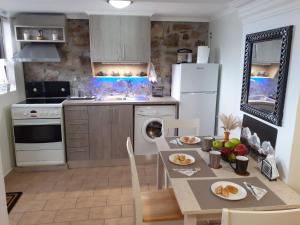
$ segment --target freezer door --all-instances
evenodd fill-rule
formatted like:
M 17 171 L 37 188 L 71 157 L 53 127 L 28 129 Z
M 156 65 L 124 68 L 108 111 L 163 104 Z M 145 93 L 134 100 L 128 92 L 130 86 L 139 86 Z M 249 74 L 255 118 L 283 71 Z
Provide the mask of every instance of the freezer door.
M 179 108 L 179 119 L 189 119 L 200 118 L 200 136 L 209 136 L 214 135 L 215 128 L 216 112 L 216 100 L 217 96 L 216 93 L 191 93 L 187 94 L 182 94 L 180 103 Z M 196 131 L 185 129 L 179 129 L 179 136 L 186 135 L 194 135 Z
M 217 64 L 182 64 L 181 67 L 181 93 L 188 92 L 194 92 L 213 91 L 217 91 L 218 85 L 218 71 L 219 65 Z

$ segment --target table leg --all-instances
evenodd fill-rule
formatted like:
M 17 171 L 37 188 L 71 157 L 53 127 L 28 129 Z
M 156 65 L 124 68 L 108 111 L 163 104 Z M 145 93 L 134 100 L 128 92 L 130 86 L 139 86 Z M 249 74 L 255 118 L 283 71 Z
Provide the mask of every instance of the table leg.
M 184 225 L 197 225 L 197 216 L 195 215 L 184 215 Z
M 157 159 L 157 187 L 158 189 L 162 189 L 163 188 L 164 176 L 164 168 L 162 160 L 160 154 L 158 154 Z

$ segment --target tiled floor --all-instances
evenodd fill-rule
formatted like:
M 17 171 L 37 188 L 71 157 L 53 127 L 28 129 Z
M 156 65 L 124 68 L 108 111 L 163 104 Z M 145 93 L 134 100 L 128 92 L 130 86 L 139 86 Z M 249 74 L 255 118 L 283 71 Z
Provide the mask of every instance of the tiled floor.
M 50 225 L 133 225 L 133 210 L 131 194 L 131 186 L 130 169 L 127 165 L 120 167 L 107 167 L 93 168 L 73 169 L 60 171 L 44 172 L 32 172 L 20 173 L 14 172 L 5 178 L 6 191 L 11 192 L 20 191 L 24 193 L 9 215 L 10 221 L 10 225 L 41 225 L 45 224 Z M 156 165 L 146 165 L 144 166 L 138 166 L 138 170 L 142 191 L 156 190 Z
M 10 219 L 10 225 L 37 225 L 41 224 L 56 225 L 133 225 L 133 211 L 131 195 L 131 187 L 130 170 L 128 166 L 112 167 L 91 168 L 75 169 L 59 171 L 45 172 L 32 172 L 20 173 L 14 172 L 5 178 L 6 192 L 22 191 L 23 195 L 9 215 Z M 139 166 L 138 170 L 143 191 L 155 189 L 156 177 L 156 169 L 155 165 L 147 165 L 145 166 Z

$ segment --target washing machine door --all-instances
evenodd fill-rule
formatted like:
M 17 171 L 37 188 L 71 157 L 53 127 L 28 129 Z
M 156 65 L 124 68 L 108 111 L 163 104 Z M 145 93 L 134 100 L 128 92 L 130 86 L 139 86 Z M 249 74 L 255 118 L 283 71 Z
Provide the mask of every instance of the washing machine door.
M 145 121 L 142 127 L 142 133 L 143 137 L 147 142 L 154 143 L 155 141 L 154 139 L 161 136 L 162 134 L 162 120 L 159 118 L 152 118 L 150 119 Z

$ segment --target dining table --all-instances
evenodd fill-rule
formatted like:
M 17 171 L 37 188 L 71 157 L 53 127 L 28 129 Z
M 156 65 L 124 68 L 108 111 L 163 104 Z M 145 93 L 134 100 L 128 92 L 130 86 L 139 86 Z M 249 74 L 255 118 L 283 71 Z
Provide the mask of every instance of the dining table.
M 178 137 L 160 137 L 155 139 L 158 151 L 157 164 L 157 183 L 158 189 L 162 189 L 166 187 L 166 181 L 170 183 L 181 211 L 184 217 L 184 225 L 196 225 L 198 220 L 217 220 L 221 219 L 223 208 L 247 210 L 282 210 L 296 208 L 300 208 L 300 195 L 283 181 L 279 179 L 275 181 L 270 181 L 261 173 L 257 162 L 249 156 L 248 171 L 248 176 L 241 176 L 236 174 L 228 162 L 221 161 L 221 168 L 217 169 L 210 168 L 209 163 L 209 152 L 203 151 L 201 147 L 202 142 L 194 145 L 190 145 L 178 143 Z M 234 201 L 223 199 L 215 195 L 211 189 L 211 185 L 218 181 L 228 181 L 243 185 L 243 181 L 264 189 L 268 192 L 258 201 L 246 187 L 247 195 L 245 199 Z M 186 166 L 179 166 L 169 161 L 169 156 L 174 153 L 185 153 L 194 157 L 195 161 L 192 165 Z M 191 176 L 188 176 L 179 172 L 180 168 L 196 169 L 200 170 Z

